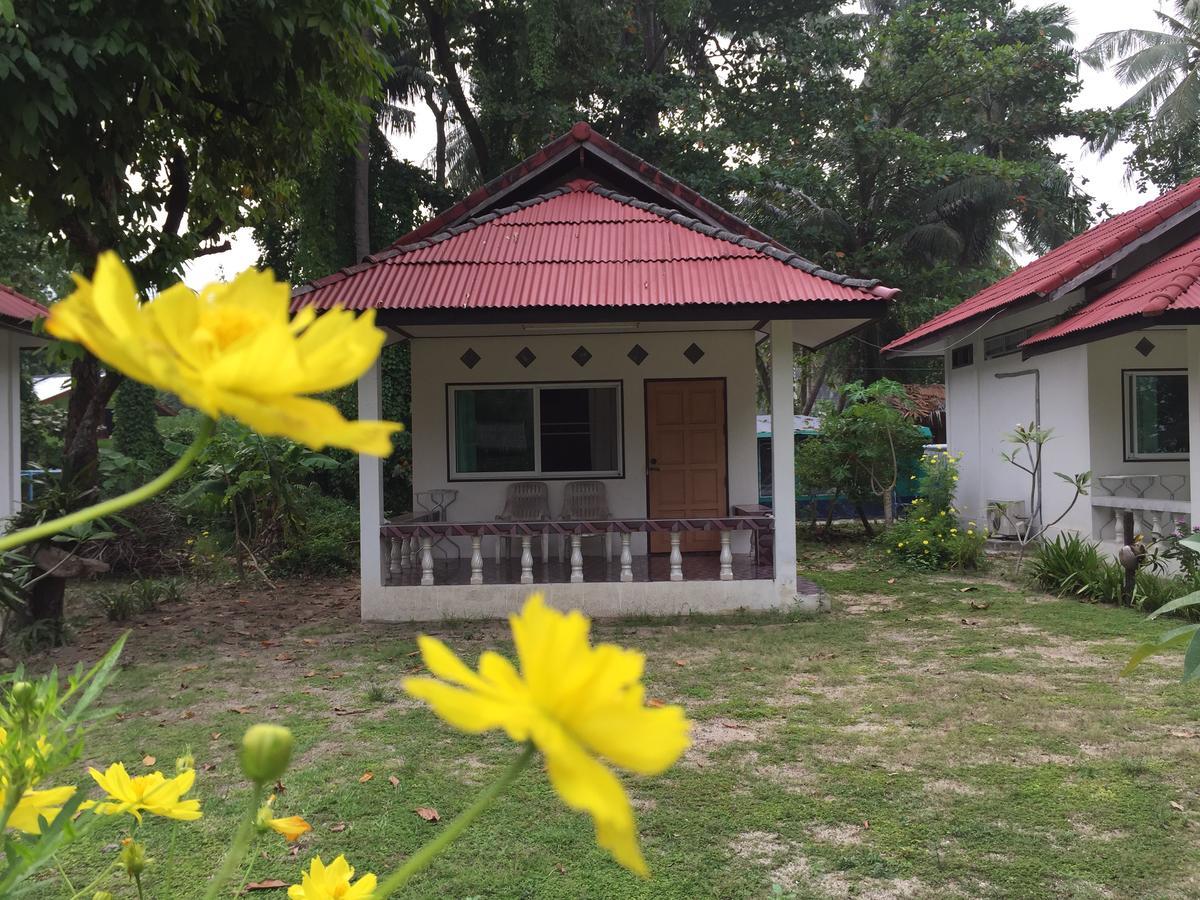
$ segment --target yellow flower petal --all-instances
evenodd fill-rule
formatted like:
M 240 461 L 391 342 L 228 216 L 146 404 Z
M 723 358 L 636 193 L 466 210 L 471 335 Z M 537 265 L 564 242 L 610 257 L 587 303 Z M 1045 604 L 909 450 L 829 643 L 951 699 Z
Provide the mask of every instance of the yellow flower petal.
M 430 704 L 435 713 L 453 726 L 474 733 L 502 727 L 513 741 L 532 740 L 544 757 L 552 783 L 568 807 L 588 812 L 594 819 L 598 843 L 634 872 L 646 874 L 629 803 L 615 775 L 595 757 L 602 757 L 622 767 L 644 774 L 658 774 L 676 762 L 689 744 L 689 724 L 680 707 L 647 708 L 643 684 L 644 656 L 611 644 L 590 645 L 590 621 L 578 611 L 563 613 L 547 606 L 540 595 L 532 595 L 520 613 L 509 617 L 520 667 L 491 650 L 481 654 L 477 671 L 472 671 L 438 640 L 426 637 L 419 639 L 424 661 L 435 678 L 409 678 L 403 683 L 407 693 Z
M 301 884 L 289 887 L 288 894 L 289 900 L 368 900 L 373 894 L 377 886 L 376 876 L 372 874 L 363 875 L 358 881 L 352 883 L 354 870 L 345 859 L 344 855 L 340 855 L 326 867 L 318 856 L 313 859 L 308 870 L 302 874 Z
M 7 827 L 32 835 L 41 834 L 41 821 L 52 822 L 76 790 L 73 785 L 42 790 L 26 790 L 9 816 Z M 0 790 L 0 802 L 5 794 Z
M 93 281 L 76 277 L 76 291 L 52 307 L 45 327 L 54 336 L 81 343 L 107 365 L 145 383 L 177 394 L 184 402 L 213 418 L 229 414 L 261 433 L 289 437 L 316 449 L 334 445 L 377 456 L 391 455 L 391 436 L 403 426 L 388 422 L 347 422 L 332 405 L 306 396 L 350 384 L 375 362 L 386 338 L 370 313 L 359 316 L 336 309 L 318 317 L 311 309 L 289 318 L 290 291 L 268 272 L 245 271 L 228 284 L 208 284 L 197 295 L 179 284 L 140 304 L 131 276 L 114 253 L 101 254 Z
M 268 820 L 267 826 L 283 836 L 290 842 L 294 842 L 302 835 L 311 830 L 311 825 L 299 816 L 291 816 L 282 818 L 273 818 Z

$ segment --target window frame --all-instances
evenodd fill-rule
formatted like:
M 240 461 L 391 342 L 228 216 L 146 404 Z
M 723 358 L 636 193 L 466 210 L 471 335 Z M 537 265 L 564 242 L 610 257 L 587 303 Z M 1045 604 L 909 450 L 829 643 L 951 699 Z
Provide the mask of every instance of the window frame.
M 620 379 L 598 380 L 590 379 L 579 381 L 561 380 L 538 382 L 509 382 L 447 383 L 445 409 L 447 442 L 446 449 L 447 481 L 454 482 L 500 481 L 615 480 L 625 478 L 625 424 L 624 381 Z M 471 473 L 457 471 L 457 447 L 455 397 L 458 392 L 474 390 L 530 390 L 533 394 L 534 469 L 529 471 Z M 616 444 L 617 468 L 610 470 L 558 472 L 542 472 L 542 447 L 540 390 L 559 389 L 616 388 L 616 419 L 618 431 Z
M 1187 368 L 1136 368 L 1121 370 L 1122 382 L 1122 407 L 1123 461 L 1131 462 L 1186 461 L 1190 459 L 1190 452 L 1181 453 L 1143 453 L 1136 447 L 1136 411 L 1134 407 L 1135 393 L 1133 389 L 1134 380 L 1137 376 L 1154 375 L 1175 375 L 1187 378 L 1188 372 Z

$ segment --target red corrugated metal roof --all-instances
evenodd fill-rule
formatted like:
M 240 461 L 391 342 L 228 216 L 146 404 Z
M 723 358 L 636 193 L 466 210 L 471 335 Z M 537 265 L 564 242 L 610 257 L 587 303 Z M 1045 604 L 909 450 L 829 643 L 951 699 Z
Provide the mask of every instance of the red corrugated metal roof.
M 872 280 L 855 279 L 827 271 L 787 250 L 698 221 L 675 210 L 620 195 L 582 178 L 538 196 L 451 226 L 414 243 L 390 249 L 296 291 L 296 305 L 397 310 L 568 307 L 628 307 L 687 304 L 780 303 L 803 301 L 880 301 L 896 293 Z
M 1197 236 L 1134 273 L 1108 292 L 1059 324 L 1035 334 L 1023 343 L 1023 347 L 1039 345 L 1073 334 L 1107 325 L 1122 319 L 1134 316 L 1156 317 L 1172 310 L 1200 309 L 1200 236 Z M 1150 318 L 1146 325 L 1156 324 L 1155 319 Z
M 1102 222 L 952 308 L 938 315 L 887 345 L 885 351 L 900 349 L 916 341 L 930 337 L 943 330 L 998 310 L 1025 298 L 1047 296 L 1087 270 L 1110 257 L 1200 199 L 1200 177 L 1143 205 Z
M 47 308 L 36 302 L 22 295 L 6 285 L 0 284 L 0 316 L 21 321 L 31 321 L 36 318 L 44 316 L 48 313 Z

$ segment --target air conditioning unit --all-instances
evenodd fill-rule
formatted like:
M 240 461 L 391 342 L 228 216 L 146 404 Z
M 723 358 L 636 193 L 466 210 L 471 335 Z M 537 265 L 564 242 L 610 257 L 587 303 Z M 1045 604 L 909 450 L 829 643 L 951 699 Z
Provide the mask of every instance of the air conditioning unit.
M 988 501 L 987 506 L 988 528 L 992 537 L 1015 539 L 1028 527 L 1029 519 L 1026 509 L 1026 500 L 1007 500 L 993 499 Z

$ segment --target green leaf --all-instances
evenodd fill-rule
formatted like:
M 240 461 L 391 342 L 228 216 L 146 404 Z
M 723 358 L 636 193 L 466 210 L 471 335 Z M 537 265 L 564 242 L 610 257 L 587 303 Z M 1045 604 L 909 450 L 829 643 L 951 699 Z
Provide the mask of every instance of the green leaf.
M 1153 619 L 1158 617 L 1163 614 L 1175 611 L 1179 609 L 1193 606 L 1200 605 L 1200 591 L 1195 591 L 1171 601 L 1152 612 L 1148 618 Z
M 1182 646 L 1187 643 L 1191 636 L 1200 630 L 1200 622 L 1175 628 L 1153 641 L 1141 644 L 1135 651 L 1121 673 L 1122 676 L 1129 675 L 1147 658 L 1165 650 Z
M 1187 682 L 1200 677 L 1200 631 L 1197 631 L 1193 636 L 1191 641 L 1185 654 L 1182 681 Z

